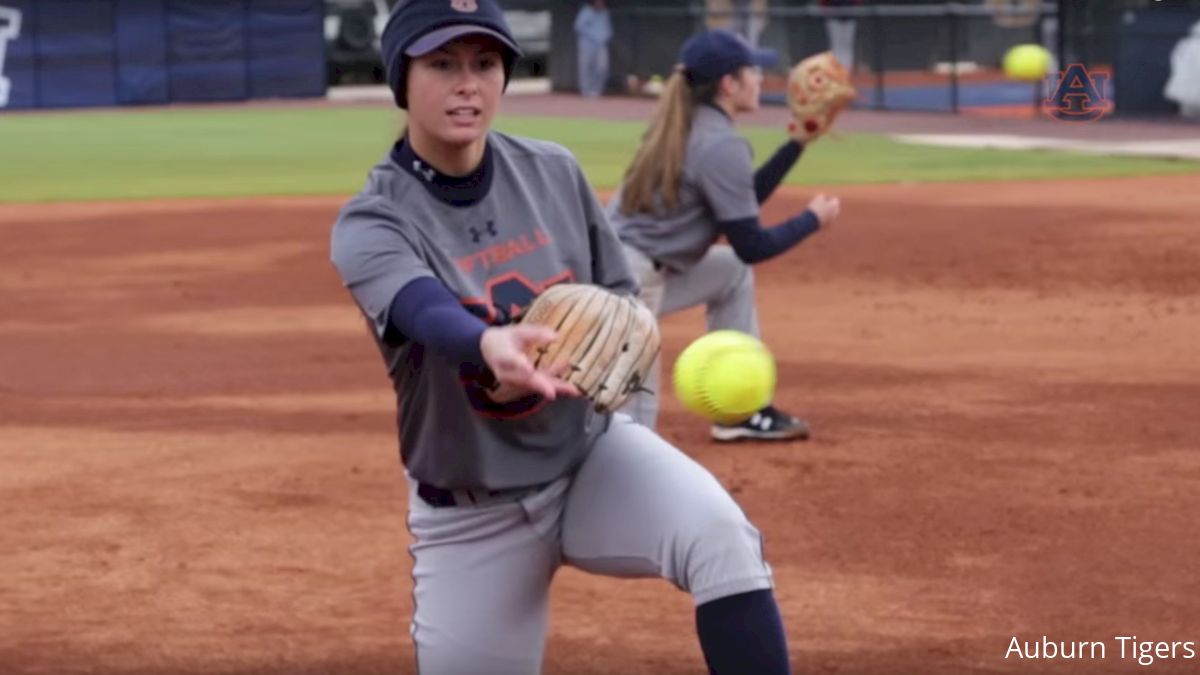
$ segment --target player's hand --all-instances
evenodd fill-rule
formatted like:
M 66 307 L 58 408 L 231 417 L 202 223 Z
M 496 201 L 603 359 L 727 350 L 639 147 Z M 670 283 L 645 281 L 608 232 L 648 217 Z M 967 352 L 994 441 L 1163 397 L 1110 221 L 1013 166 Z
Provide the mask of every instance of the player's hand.
M 530 394 L 538 394 L 549 400 L 554 400 L 559 396 L 577 397 L 582 394 L 574 385 L 559 378 L 569 365 L 564 363 L 546 370 L 537 370 L 526 353 L 533 348 L 550 342 L 557 336 L 552 329 L 542 326 L 517 324 L 486 328 L 481 338 L 481 349 L 485 362 L 492 371 L 500 386 L 489 395 L 493 400 L 500 403 L 508 402 Z
M 809 203 L 807 208 L 815 214 L 819 221 L 822 228 L 828 228 L 840 213 L 840 199 L 837 197 L 831 197 L 822 193 L 815 196 Z

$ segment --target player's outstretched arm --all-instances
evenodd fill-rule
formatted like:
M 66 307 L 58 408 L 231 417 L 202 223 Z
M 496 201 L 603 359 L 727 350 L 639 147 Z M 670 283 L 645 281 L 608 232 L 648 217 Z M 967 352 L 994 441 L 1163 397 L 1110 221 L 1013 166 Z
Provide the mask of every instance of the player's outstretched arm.
M 726 237 L 739 259 L 748 264 L 756 264 L 770 259 L 787 251 L 817 231 L 832 224 L 840 212 L 840 199 L 820 194 L 811 200 L 807 210 L 772 227 L 763 227 L 757 217 L 722 222 L 718 224 L 720 232 Z
M 554 339 L 554 331 L 543 327 L 513 325 L 501 327 L 491 327 L 465 309 L 444 284 L 431 277 L 423 277 L 408 284 L 397 293 L 390 310 L 389 325 L 395 334 L 423 345 L 431 352 L 454 364 L 479 366 L 489 368 L 497 386 L 489 392 L 489 398 L 498 403 L 509 402 L 535 393 L 551 400 L 559 396 L 576 396 L 580 394 L 574 386 L 562 381 L 554 370 L 535 370 L 524 350 L 531 350 Z
M 771 158 L 758 168 L 754 175 L 754 186 L 757 200 L 760 205 L 767 201 L 799 159 L 804 150 L 805 146 L 802 142 L 794 139 L 789 139 L 778 148 Z
M 482 366 L 484 362 L 479 339 L 488 325 L 466 310 L 460 302 L 442 282 L 433 277 L 421 277 L 408 283 L 395 294 L 389 310 L 388 321 L 389 332 L 403 340 L 410 340 L 423 345 L 431 352 L 454 364 L 472 363 Z

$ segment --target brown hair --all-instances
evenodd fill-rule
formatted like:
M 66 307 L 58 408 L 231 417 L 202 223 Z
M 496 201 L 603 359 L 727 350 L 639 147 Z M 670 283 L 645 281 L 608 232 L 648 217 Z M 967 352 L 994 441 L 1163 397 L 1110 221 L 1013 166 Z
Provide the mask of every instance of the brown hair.
M 700 85 L 691 85 L 688 81 L 682 67 L 678 66 L 666 82 L 661 96 L 639 148 L 622 181 L 620 213 L 627 216 L 639 213 L 653 213 L 655 206 L 655 197 L 659 196 L 663 207 L 670 209 L 677 207 L 685 152 L 690 131 L 693 112 L 698 104 L 711 102 L 719 89 L 719 81 Z

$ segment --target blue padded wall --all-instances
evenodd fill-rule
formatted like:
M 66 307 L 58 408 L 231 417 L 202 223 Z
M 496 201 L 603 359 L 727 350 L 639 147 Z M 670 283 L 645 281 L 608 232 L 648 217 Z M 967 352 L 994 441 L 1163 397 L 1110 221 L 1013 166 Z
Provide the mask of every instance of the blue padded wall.
M 116 0 L 116 24 L 115 28 L 117 63 L 116 97 L 120 104 L 160 104 L 169 102 L 169 84 L 167 66 L 166 0 Z
M 324 95 L 326 66 L 323 32 L 324 0 L 0 0 L 0 75 L 8 85 L 6 109 L 155 104 L 178 102 L 233 101 L 264 97 L 307 97 Z
M 248 70 L 246 56 L 246 13 L 245 2 L 238 0 L 216 1 L 210 0 L 167 0 L 168 68 L 171 100 L 182 102 L 227 101 L 249 98 Z
M 305 0 L 249 0 L 248 26 L 249 30 L 250 97 L 270 97 L 320 96 L 324 94 L 326 85 L 326 68 L 324 59 L 323 8 L 321 4 Z
M 115 85 L 115 52 L 113 3 L 102 0 L 36 0 L 35 47 L 38 87 L 38 106 L 46 107 L 110 106 L 116 104 Z

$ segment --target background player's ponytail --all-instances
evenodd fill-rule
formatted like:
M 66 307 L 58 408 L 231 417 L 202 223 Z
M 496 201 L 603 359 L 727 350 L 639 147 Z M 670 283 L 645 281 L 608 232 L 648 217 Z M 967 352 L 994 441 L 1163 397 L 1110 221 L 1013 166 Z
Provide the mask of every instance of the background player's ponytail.
M 714 83 L 693 86 L 689 83 L 682 67 L 677 67 L 666 82 L 658 104 L 633 161 L 623 177 L 620 211 L 625 216 L 641 213 L 654 213 L 656 203 L 669 210 L 677 207 L 683 163 L 694 109 L 697 104 L 712 101 L 720 84 Z

